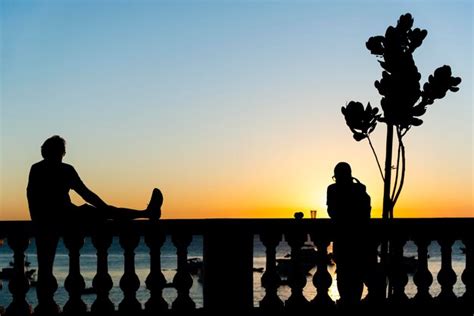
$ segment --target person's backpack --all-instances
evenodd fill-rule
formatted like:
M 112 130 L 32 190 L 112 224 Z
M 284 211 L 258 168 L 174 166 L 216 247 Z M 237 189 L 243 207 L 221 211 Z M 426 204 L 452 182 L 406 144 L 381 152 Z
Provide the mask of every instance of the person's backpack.
M 355 196 L 354 197 L 355 208 L 357 212 L 357 214 L 360 214 L 362 218 L 367 219 L 369 219 L 371 214 L 371 198 L 367 192 L 366 190 L 366 186 L 359 181 L 359 180 L 355 178 L 353 179 L 357 182 L 353 184 L 357 187 Z

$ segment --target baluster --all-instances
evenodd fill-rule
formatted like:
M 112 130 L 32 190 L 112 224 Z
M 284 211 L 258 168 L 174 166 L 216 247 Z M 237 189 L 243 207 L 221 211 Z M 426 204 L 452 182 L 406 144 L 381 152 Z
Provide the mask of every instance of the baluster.
M 6 316 L 21 316 L 30 315 L 32 311 L 30 306 L 26 300 L 26 294 L 29 288 L 29 282 L 25 274 L 25 257 L 24 253 L 28 246 L 29 242 L 28 238 L 21 236 L 21 232 L 16 236 L 8 237 L 8 243 L 13 252 L 13 275 L 9 283 L 8 288 L 12 295 L 12 301 L 6 311 Z
M 134 232 L 130 230 L 130 227 L 125 227 L 119 237 L 120 246 L 124 249 L 124 273 L 120 280 L 119 285 L 123 292 L 124 296 L 123 300 L 119 304 L 119 313 L 126 315 L 132 315 L 133 313 L 137 313 L 141 311 L 141 305 L 136 297 L 136 293 L 140 286 L 140 281 L 135 272 L 135 261 L 134 263 L 135 254 L 134 249 L 137 247 L 140 240 L 140 236 Z
M 306 271 L 304 271 L 302 264 L 301 253 L 301 249 L 307 237 L 307 233 L 297 232 L 293 232 L 285 235 L 287 241 L 291 248 L 291 263 L 288 278 L 291 289 L 291 295 L 285 303 L 285 306 L 292 310 L 298 310 L 305 309 L 308 305 L 309 302 L 306 299 L 303 294 L 303 289 L 307 283 L 306 276 Z
M 192 288 L 193 280 L 188 270 L 187 257 L 187 249 L 192 240 L 192 236 L 188 234 L 181 234 L 175 235 L 175 233 L 172 237 L 172 241 L 175 246 L 177 250 L 177 272 L 173 279 L 173 284 L 177 291 L 177 296 L 172 305 L 172 310 L 187 311 L 195 309 L 195 305 L 194 301 L 190 297 L 189 293 L 191 286 Z
M 463 242 L 465 246 L 465 253 L 466 257 L 465 264 L 465 269 L 462 274 L 462 280 L 465 285 L 466 289 L 464 294 L 462 298 L 464 302 L 469 305 L 467 306 L 471 312 L 474 312 L 474 288 L 473 290 L 474 284 L 474 254 L 473 239 L 464 238 Z
M 405 287 L 408 282 L 407 270 L 403 262 L 403 247 L 406 241 L 402 239 L 393 239 L 390 244 L 391 252 L 390 250 L 391 264 L 390 274 L 389 276 L 392 287 L 392 291 L 390 299 L 390 302 L 396 304 L 403 304 L 408 302 L 408 298 L 405 292 Z
M 115 311 L 115 307 L 109 297 L 109 293 L 113 286 L 113 282 L 108 270 L 108 249 L 111 245 L 112 241 L 112 234 L 106 229 L 101 227 L 96 234 L 92 236 L 92 243 L 96 249 L 97 253 L 97 272 L 93 279 L 92 284 L 94 290 L 97 294 L 96 300 L 92 303 L 91 310 L 94 315 L 107 315 L 111 314 Z
M 310 302 L 314 305 L 316 305 L 319 307 L 329 307 L 334 305 L 336 303 L 329 297 L 328 291 L 332 283 L 332 278 L 327 268 L 330 259 L 328 255 L 327 249 L 329 245 L 329 240 L 319 239 L 318 234 L 312 233 L 311 237 L 315 244 L 317 248 L 317 252 L 318 256 L 317 261 L 317 268 L 316 272 L 313 276 L 312 281 L 317 290 L 317 296 Z
M 431 241 L 426 239 L 418 238 L 414 241 L 418 249 L 418 263 L 417 270 L 413 278 L 413 280 L 417 287 L 417 293 L 414 298 L 414 301 L 418 303 L 425 304 L 432 302 L 432 297 L 430 293 L 429 294 L 429 289 L 433 281 L 432 275 L 428 268 L 428 247 Z
M 441 286 L 441 292 L 436 299 L 443 303 L 454 303 L 457 298 L 453 291 L 453 287 L 456 282 L 457 278 L 456 274 L 452 268 L 451 256 L 452 250 L 451 248 L 455 240 L 446 238 L 438 241 L 441 247 L 441 268 L 439 272 L 437 277 L 438 281 Z
M 54 294 L 58 287 L 57 281 L 53 273 L 53 267 L 54 259 L 59 238 L 57 234 L 47 231 L 46 228 L 41 228 L 36 237 L 36 242 L 38 265 L 38 282 L 36 288 L 38 304 L 35 308 L 35 315 L 46 315 L 44 316 L 58 315 L 61 310 L 54 300 Z
M 82 293 L 85 287 L 84 279 L 80 272 L 80 250 L 84 244 L 84 237 L 79 233 L 73 234 L 64 236 L 64 243 L 69 252 L 69 273 L 65 281 L 64 286 L 69 294 L 69 299 L 62 310 L 66 314 L 82 315 L 87 311 L 87 307 L 81 298 Z
M 1 236 L 0 237 L 0 247 L 3 247 L 4 243 L 4 239 L 3 235 Z M 1 278 L 0 281 L 0 290 L 3 289 L 3 283 Z M 3 306 L 0 305 L 1 306 L 0 308 L 3 309 Z
M 145 304 L 145 310 L 151 314 L 157 314 L 168 309 L 168 304 L 164 299 L 162 293 L 166 284 L 166 280 L 161 270 L 161 247 L 163 246 L 166 237 L 159 227 L 157 222 L 147 233 L 145 237 L 145 241 L 150 250 L 150 272 L 146 279 L 145 283 L 147 288 L 150 292 L 150 298 Z
M 280 311 L 283 309 L 284 305 L 282 301 L 277 294 L 278 287 L 280 287 L 281 279 L 276 269 L 276 248 L 280 242 L 281 238 L 281 234 L 277 233 L 261 233 L 260 239 L 266 248 L 266 269 L 262 276 L 261 281 L 262 286 L 265 288 L 265 295 L 260 302 L 260 307 L 266 311 Z

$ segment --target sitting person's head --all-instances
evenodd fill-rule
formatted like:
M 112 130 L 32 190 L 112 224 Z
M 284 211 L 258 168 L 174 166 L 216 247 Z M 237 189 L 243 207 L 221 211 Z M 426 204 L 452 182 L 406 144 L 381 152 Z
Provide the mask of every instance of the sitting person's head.
M 335 167 L 334 171 L 334 175 L 333 177 L 337 184 L 338 183 L 348 183 L 352 182 L 352 176 L 351 169 L 350 165 L 346 162 L 339 162 Z
M 45 141 L 41 147 L 41 154 L 44 159 L 48 161 L 53 161 L 60 162 L 64 156 L 66 152 L 65 144 L 65 140 L 59 136 L 57 135 L 56 135 L 49 138 Z

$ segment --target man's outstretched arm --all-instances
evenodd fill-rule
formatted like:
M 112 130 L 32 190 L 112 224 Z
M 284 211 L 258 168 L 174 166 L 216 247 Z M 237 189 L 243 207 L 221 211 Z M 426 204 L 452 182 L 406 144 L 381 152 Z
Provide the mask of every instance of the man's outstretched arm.
M 88 203 L 98 208 L 104 208 L 108 206 L 99 196 L 92 191 L 83 183 L 74 167 L 70 166 L 71 183 L 71 188 L 75 191 Z
M 109 206 L 97 195 L 88 188 L 81 182 L 81 183 L 77 185 L 74 189 L 86 202 L 98 208 L 104 208 Z

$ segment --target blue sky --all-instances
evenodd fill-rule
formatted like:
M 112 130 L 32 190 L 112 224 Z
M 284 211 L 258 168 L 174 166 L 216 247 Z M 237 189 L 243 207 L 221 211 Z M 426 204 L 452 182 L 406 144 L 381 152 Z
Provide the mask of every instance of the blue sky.
M 423 81 L 438 67 L 447 63 L 463 81 L 459 91 L 434 104 L 424 117 L 425 124 L 412 130 L 407 137 L 408 173 L 405 200 L 401 197 L 401 208 L 409 213 L 430 201 L 437 188 L 427 187 L 425 192 L 416 192 L 424 180 L 454 185 L 438 205 L 449 206 L 455 199 L 461 215 L 472 210 L 472 134 L 473 6 L 471 1 L 83 1 L 5 1 L 1 3 L 1 218 L 25 218 L 27 214 L 24 192 L 29 166 L 40 159 L 39 146 L 49 136 L 60 133 L 68 142 L 66 161 L 74 165 L 88 185 L 112 204 L 140 207 L 145 204 L 152 187 L 159 186 L 166 194 L 170 217 L 249 216 L 256 214 L 286 216 L 293 209 L 324 208 L 325 187 L 330 181 L 333 166 L 340 160 L 349 160 L 357 174 L 371 190 L 375 203 L 379 203 L 382 186 L 367 144 L 353 142 L 339 109 L 352 99 L 377 105 L 380 98 L 372 83 L 380 78 L 381 70 L 376 60 L 364 46 L 370 36 L 383 34 L 388 25 L 394 25 L 401 14 L 412 12 L 416 27 L 428 29 L 428 37 L 414 55 Z M 383 156 L 384 126 L 379 126 L 374 137 Z M 429 215 L 429 210 L 420 209 L 420 215 Z

